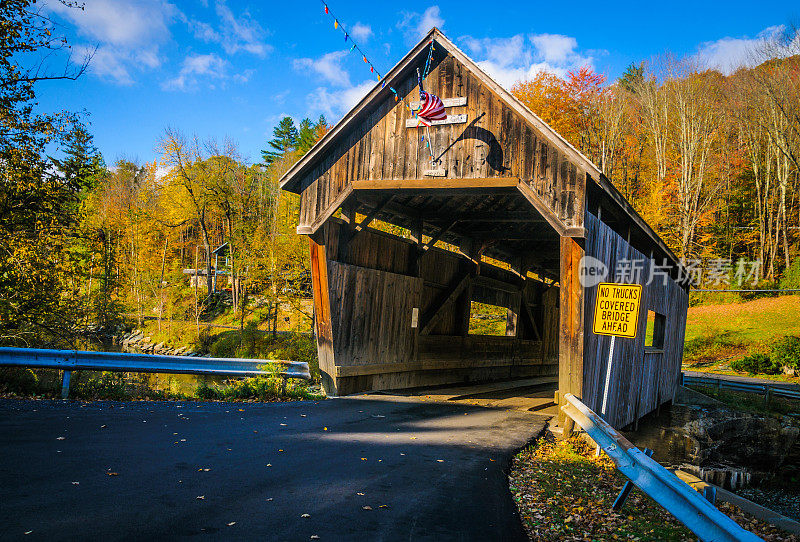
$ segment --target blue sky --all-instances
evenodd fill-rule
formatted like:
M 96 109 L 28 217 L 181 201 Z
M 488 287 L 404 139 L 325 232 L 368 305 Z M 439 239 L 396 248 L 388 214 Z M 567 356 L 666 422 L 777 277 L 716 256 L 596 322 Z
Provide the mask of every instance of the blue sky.
M 70 40 L 75 58 L 94 50 L 88 73 L 76 82 L 44 82 L 39 88 L 39 101 L 44 110 L 86 111 L 95 142 L 110 165 L 120 157 L 145 161 L 158 159 L 158 141 L 168 125 L 200 138 L 230 138 L 238 142 L 244 159 L 256 163 L 279 118 L 285 114 L 297 119 L 325 114 L 329 122 L 337 121 L 375 82 L 362 60 L 352 53 L 319 0 L 284 2 L 201 0 L 169 3 L 162 0 L 85 0 L 85 10 L 67 9 L 50 0 L 47 8 Z M 628 65 L 668 51 L 697 57 L 699 61 L 726 72 L 746 61 L 746 47 L 776 26 L 792 24 L 800 14 L 796 1 L 662 2 L 601 3 L 597 2 L 491 2 L 469 0 L 429 3 L 358 3 L 330 0 L 330 11 L 347 27 L 378 70 L 384 73 L 434 24 L 504 86 L 544 68 L 559 73 L 587 64 L 614 80 Z

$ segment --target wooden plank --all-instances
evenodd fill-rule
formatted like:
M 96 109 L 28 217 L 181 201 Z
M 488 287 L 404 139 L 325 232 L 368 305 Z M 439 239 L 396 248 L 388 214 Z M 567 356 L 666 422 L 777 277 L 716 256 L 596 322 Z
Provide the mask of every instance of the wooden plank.
M 541 335 L 539 331 L 537 323 L 531 311 L 530 306 L 526 301 L 523 295 L 523 299 L 521 304 L 524 315 L 525 314 L 537 340 L 541 340 Z
M 457 179 L 443 179 L 430 178 L 416 179 L 377 179 L 353 181 L 349 186 L 354 190 L 438 190 L 445 189 L 449 190 L 470 189 L 504 189 L 517 188 L 519 180 L 513 177 L 499 177 L 497 178 Z
M 554 213 L 551 206 L 546 203 L 524 182 L 520 182 L 518 185 L 518 190 L 539 212 L 542 216 L 555 230 L 561 236 L 566 235 L 567 231 L 567 227 L 563 223 Z
M 444 314 L 444 309 L 450 305 L 461 293 L 471 281 L 472 276 L 468 274 L 462 277 L 459 281 L 455 283 L 434 303 L 432 308 L 421 320 L 421 327 L 419 333 L 421 335 L 428 335 L 435 325 L 440 321 Z
M 459 220 L 454 218 L 450 223 L 444 226 L 434 235 L 429 239 L 429 241 L 422 246 L 422 250 L 427 251 L 434 246 L 436 242 L 440 240 L 442 236 L 446 234 Z
M 444 107 L 454 107 L 463 106 L 467 105 L 467 98 L 465 97 L 443 98 L 442 100 Z M 421 108 L 422 102 L 417 100 L 415 101 L 411 101 L 409 105 L 412 110 L 417 110 Z
M 430 126 L 435 126 L 457 124 L 462 124 L 467 122 L 468 118 L 468 114 L 460 114 L 456 115 L 448 115 L 446 119 L 427 121 L 423 121 L 417 118 L 411 119 L 407 119 L 405 122 L 405 128 L 417 128 L 421 126 L 425 126 L 424 122 L 427 122 Z
M 584 250 L 575 239 L 568 237 L 560 237 L 560 254 L 561 262 L 559 318 L 560 322 L 559 351 L 559 398 L 569 393 L 582 398 L 583 388 L 584 307 L 583 287 L 580 283 L 580 261 L 584 254 Z M 563 424 L 565 437 L 570 434 L 573 424 L 571 420 L 560 412 L 559 419 Z
M 343 192 L 339 194 L 330 207 L 322 214 L 318 216 L 310 226 L 297 226 L 297 234 L 305 234 L 309 235 L 315 233 L 338 209 L 353 192 L 352 185 L 345 188 Z
M 410 362 L 344 366 L 336 366 L 335 371 L 336 378 L 414 371 L 433 371 L 474 368 L 537 365 L 542 364 L 534 355 L 526 359 L 502 358 L 493 359 L 489 358 L 463 360 L 465 359 L 445 360 L 427 359 Z M 484 338 L 482 335 L 475 338 Z M 508 341 L 507 337 L 501 337 Z
M 373 220 L 382 212 L 383 212 L 392 199 L 392 196 L 388 196 L 373 209 L 354 229 L 354 233 L 357 234 L 366 229 Z
M 335 360 L 333 348 L 333 335 L 330 308 L 327 262 L 324 246 L 317 243 L 309 236 L 313 296 L 314 300 L 314 315 L 316 323 L 316 338 L 321 376 L 326 392 L 330 395 L 337 395 L 335 377 Z

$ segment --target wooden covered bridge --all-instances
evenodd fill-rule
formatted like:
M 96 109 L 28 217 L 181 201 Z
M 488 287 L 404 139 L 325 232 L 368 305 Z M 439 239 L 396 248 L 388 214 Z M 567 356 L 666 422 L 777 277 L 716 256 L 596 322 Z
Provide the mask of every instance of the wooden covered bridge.
M 318 350 L 324 386 L 329 394 L 557 375 L 560 396 L 570 391 L 599 413 L 610 339 L 591 332 L 596 285 L 580 282 L 582 257 L 596 257 L 612 274 L 620 261 L 640 261 L 638 282 L 645 284 L 656 263 L 662 274 L 666 260 L 668 278 L 644 285 L 637 338 L 617 340 L 606 419 L 618 428 L 632 422 L 673 397 L 680 370 L 688 295 L 678 280 L 682 268 L 677 258 L 598 169 L 564 139 L 493 80 L 435 28 L 304 157 L 283 176 L 281 188 L 301 195 L 299 231 L 310 239 Z M 422 129 L 412 111 L 419 96 L 417 69 L 424 64 L 433 43 L 434 49 L 430 71 L 422 82 L 425 90 L 443 98 L 448 118 Z M 469 335 L 470 306 L 473 301 L 507 308 L 506 336 Z M 649 313 L 655 342 L 644 346 Z

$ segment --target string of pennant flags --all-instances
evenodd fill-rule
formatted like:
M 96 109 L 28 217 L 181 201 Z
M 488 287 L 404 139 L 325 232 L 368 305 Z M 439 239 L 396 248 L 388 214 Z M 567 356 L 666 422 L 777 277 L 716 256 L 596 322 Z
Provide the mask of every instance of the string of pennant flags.
M 386 88 L 386 83 L 383 79 L 383 75 L 368 58 L 366 54 L 353 38 L 350 33 L 333 13 L 325 0 L 321 0 L 325 14 L 329 15 L 333 20 L 334 29 L 340 30 L 344 36 L 344 41 L 351 44 L 350 52 L 358 51 L 363 61 L 369 68 L 371 73 L 375 75 L 377 80 L 382 83 L 382 88 Z M 423 77 L 424 78 L 428 75 L 434 50 L 434 43 L 431 39 L 429 53 L 426 62 L 425 71 Z M 392 86 L 388 86 L 389 90 L 395 95 L 395 101 L 401 100 L 396 90 Z
M 324 13 L 333 19 L 333 26 L 335 30 L 339 30 L 343 33 L 345 42 L 351 44 L 349 52 L 357 51 L 365 63 L 369 67 L 370 73 L 375 75 L 377 81 L 381 83 L 382 88 L 388 88 L 394 95 L 395 102 L 402 101 L 403 105 L 409 110 L 414 118 L 418 118 L 418 110 L 413 109 L 405 99 L 400 97 L 398 93 L 391 85 L 387 86 L 381 73 L 368 58 L 366 54 L 353 38 L 350 33 L 333 13 L 325 0 L 320 0 L 324 8 Z M 442 103 L 437 97 L 429 94 L 427 96 L 422 90 L 422 81 L 428 76 L 430 69 L 435 49 L 433 39 L 430 39 L 430 46 L 422 75 L 420 76 L 419 68 L 417 71 L 420 87 L 420 99 L 426 96 L 425 105 L 428 103 L 427 97 L 430 96 Z M 427 138 L 423 136 L 420 140 L 425 140 L 433 162 L 433 153 L 430 140 L 429 125 L 420 119 L 420 126 L 425 126 Z

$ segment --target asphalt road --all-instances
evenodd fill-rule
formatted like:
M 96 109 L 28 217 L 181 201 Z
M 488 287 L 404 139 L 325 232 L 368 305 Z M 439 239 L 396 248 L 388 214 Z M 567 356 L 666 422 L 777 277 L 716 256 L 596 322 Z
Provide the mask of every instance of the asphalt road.
M 368 396 L 313 402 L 274 403 L 82 402 L 0 400 L 0 540 L 126 540 L 187 538 L 265 540 L 388 540 L 485 541 L 526 539 L 507 486 L 506 471 L 513 452 L 540 433 L 545 419 L 530 413 L 399 397 Z

